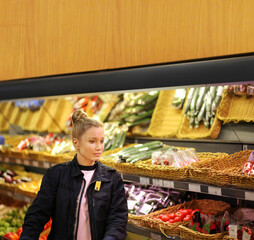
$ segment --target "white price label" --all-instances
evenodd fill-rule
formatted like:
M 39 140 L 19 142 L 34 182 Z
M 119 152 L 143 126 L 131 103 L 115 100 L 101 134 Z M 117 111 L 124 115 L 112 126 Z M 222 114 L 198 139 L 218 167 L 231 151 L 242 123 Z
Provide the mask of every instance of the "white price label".
M 154 179 L 152 180 L 153 184 L 153 185 L 158 186 L 162 186 L 163 188 L 163 180 L 161 179 Z
M 145 185 L 150 184 L 149 178 L 145 177 L 140 177 L 140 183 Z
M 229 236 L 233 238 L 236 238 L 237 240 L 237 232 L 238 228 L 237 225 L 229 225 Z
M 25 165 L 30 165 L 30 164 L 29 160 L 25 159 L 24 162 Z
M 243 231 L 242 240 L 250 240 L 251 239 L 251 235 L 249 234 L 245 231 Z
M 221 188 L 210 186 L 208 186 L 208 192 L 209 194 L 221 196 L 222 195 L 221 190 Z
M 151 233 L 151 239 L 157 240 L 161 240 L 161 236 L 157 234 L 153 233 Z
M 198 184 L 189 183 L 189 191 L 197 192 L 201 192 L 201 186 Z
M 134 208 L 137 202 L 138 201 L 132 200 L 127 200 L 128 209 L 131 210 Z
M 43 167 L 45 168 L 49 168 L 50 167 L 50 163 L 48 162 L 43 162 Z
M 163 180 L 163 183 L 164 187 L 169 188 L 174 188 L 174 182 L 173 181 Z
M 21 164 L 21 159 L 16 159 L 16 163 L 19 164 Z
M 152 211 L 153 206 L 148 204 L 144 203 L 140 210 L 140 213 L 142 213 L 146 215 L 146 214 L 150 213 L 151 209 Z
M 33 166 L 38 167 L 39 167 L 39 165 L 38 161 L 33 161 Z
M 246 191 L 245 192 L 245 200 L 249 200 L 253 201 L 254 199 L 254 192 Z

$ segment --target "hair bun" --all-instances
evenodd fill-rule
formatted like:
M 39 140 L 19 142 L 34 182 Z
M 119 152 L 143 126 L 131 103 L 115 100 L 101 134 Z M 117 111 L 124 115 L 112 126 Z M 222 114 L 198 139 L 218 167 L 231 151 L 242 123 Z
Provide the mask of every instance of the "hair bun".
M 88 117 L 87 113 L 80 109 L 78 109 L 74 111 L 72 115 L 72 123 L 74 124 L 78 121 L 82 119 L 84 119 L 88 118 Z

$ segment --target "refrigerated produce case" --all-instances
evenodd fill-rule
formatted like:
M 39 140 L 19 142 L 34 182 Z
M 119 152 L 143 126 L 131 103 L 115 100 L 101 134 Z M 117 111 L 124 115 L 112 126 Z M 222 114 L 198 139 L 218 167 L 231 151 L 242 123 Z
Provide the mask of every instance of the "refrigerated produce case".
M 0 84 L 0 100 L 7 101 L 19 99 L 42 98 L 59 98 L 72 95 L 79 96 L 109 93 L 116 93 L 133 92 L 153 90 L 162 90 L 173 89 L 180 87 L 223 85 L 229 85 L 243 83 L 254 83 L 254 73 L 253 69 L 254 59 L 254 55 L 250 54 L 245 55 L 227 56 L 219 58 L 206 59 L 148 66 L 142 66 L 133 68 L 73 74 L 58 76 L 52 76 L 30 79 L 24 79 L 2 82 Z M 197 151 L 208 152 L 223 152 L 232 153 L 247 149 L 254 149 L 254 139 L 250 133 L 254 131 L 254 126 L 252 122 L 246 123 L 243 122 L 239 123 L 229 123 L 223 126 L 220 136 L 216 139 L 207 138 L 203 139 L 156 138 L 149 136 L 131 136 L 127 138 L 126 143 L 142 143 L 154 140 L 162 140 L 165 144 L 185 147 L 195 147 Z M 237 205 L 242 201 L 246 204 L 253 206 L 254 193 L 253 189 L 248 189 L 225 186 L 218 186 L 207 183 L 150 177 L 143 175 L 122 173 L 122 176 L 125 181 L 131 181 L 193 192 L 201 195 L 214 196 L 219 199 L 236 199 Z M 1 162 L 25 166 L 28 170 L 43 172 L 49 167 L 55 165 L 52 162 L 13 158 L 1 157 Z M 128 225 L 128 230 L 154 239 L 165 239 L 164 234 L 157 232 L 153 232 L 149 229 L 140 228 L 132 225 Z M 13 191 L 9 189 L 0 189 L 1 193 L 26 202 L 33 202 L 34 195 Z

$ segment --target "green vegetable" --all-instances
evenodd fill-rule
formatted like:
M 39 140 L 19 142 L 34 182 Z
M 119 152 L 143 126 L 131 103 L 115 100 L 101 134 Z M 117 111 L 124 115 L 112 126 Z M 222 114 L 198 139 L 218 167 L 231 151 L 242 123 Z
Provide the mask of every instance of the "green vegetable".
M 130 122 L 126 123 L 129 125 L 127 126 L 143 125 L 150 123 L 151 119 L 152 118 L 147 117 L 149 118 L 144 118 L 136 121 L 134 122 Z
M 136 115 L 135 114 L 131 115 L 126 118 L 125 117 L 125 121 L 130 122 L 134 122 L 149 116 L 151 116 L 154 110 L 155 109 L 150 109 L 152 110 L 145 111 L 140 113 Z
M 194 95 L 195 89 L 196 88 L 190 88 L 189 92 L 188 93 L 185 107 L 184 112 L 185 116 L 189 110 L 192 99 Z
M 118 156 L 122 159 L 126 159 L 134 155 L 139 154 L 139 153 L 148 151 L 156 149 L 163 147 L 163 143 L 160 141 L 153 141 L 151 142 L 139 145 L 138 147 L 129 149 L 129 151 L 122 152 L 120 153 L 119 151 Z
M 176 89 L 175 92 L 171 105 L 174 108 L 181 109 L 183 105 L 186 95 L 186 89 L 182 89 L 183 88 L 179 89 Z
M 207 91 L 207 87 L 200 87 L 198 94 L 198 101 L 197 99 L 195 110 L 197 114 L 196 115 L 198 114 L 200 110 L 203 103 L 203 101 L 205 97 Z
M 198 99 L 199 88 L 195 88 L 194 94 L 191 102 L 190 109 L 190 117 L 193 117 L 194 118 L 196 113 L 195 112 L 197 99 Z

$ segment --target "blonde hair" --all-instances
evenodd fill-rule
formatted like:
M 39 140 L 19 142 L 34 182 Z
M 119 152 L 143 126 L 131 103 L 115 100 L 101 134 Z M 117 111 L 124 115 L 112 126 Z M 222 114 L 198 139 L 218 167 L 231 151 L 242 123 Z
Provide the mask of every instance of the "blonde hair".
M 75 110 L 72 115 L 72 138 L 75 138 L 80 139 L 81 135 L 86 132 L 89 128 L 94 127 L 102 127 L 103 129 L 103 123 L 95 119 L 88 117 L 88 116 L 83 110 L 79 109 L 77 110 Z

